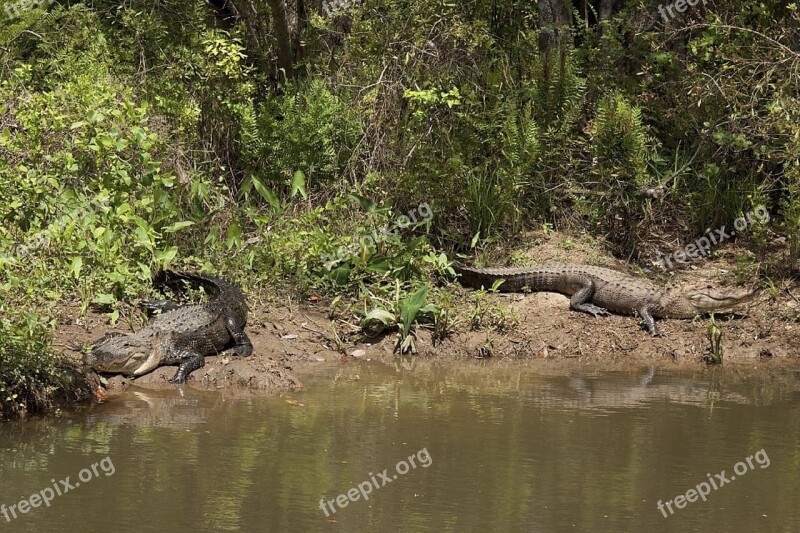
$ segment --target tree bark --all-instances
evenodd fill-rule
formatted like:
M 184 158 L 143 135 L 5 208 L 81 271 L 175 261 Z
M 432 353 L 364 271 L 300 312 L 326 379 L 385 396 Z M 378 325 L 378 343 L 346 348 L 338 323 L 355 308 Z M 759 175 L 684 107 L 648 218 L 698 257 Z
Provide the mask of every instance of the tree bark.
M 273 29 L 277 44 L 278 68 L 283 71 L 286 79 L 291 79 L 293 76 L 293 68 L 292 47 L 291 34 L 289 28 L 288 19 L 285 0 L 266 0 L 271 12 Z
M 599 17 L 600 21 L 609 20 L 617 10 L 618 11 L 621 6 L 622 1 L 618 0 L 600 0 L 599 13 Z
M 539 44 L 540 50 L 544 55 L 555 50 L 561 50 L 571 39 L 571 28 L 572 22 L 571 7 L 571 3 L 565 0 L 538 0 L 538 9 L 539 21 L 541 32 L 539 39 Z

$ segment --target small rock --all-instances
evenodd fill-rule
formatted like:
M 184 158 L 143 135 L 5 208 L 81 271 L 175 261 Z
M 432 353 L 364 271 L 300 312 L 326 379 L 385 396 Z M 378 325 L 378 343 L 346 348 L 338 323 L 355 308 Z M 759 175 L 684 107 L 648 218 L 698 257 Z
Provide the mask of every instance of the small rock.
M 221 363 L 223 365 L 228 365 L 230 362 L 230 358 L 226 356 L 222 358 Z
M 280 338 L 287 340 L 291 340 L 299 338 L 298 337 L 297 335 L 293 334 L 286 334 L 288 335 L 284 335 Z
M 354 351 L 350 354 L 350 355 L 355 358 L 360 358 L 365 356 L 366 354 L 365 350 L 359 349 Z
M 324 362 L 327 360 L 323 357 L 319 356 L 313 356 L 309 358 L 310 361 L 317 362 Z

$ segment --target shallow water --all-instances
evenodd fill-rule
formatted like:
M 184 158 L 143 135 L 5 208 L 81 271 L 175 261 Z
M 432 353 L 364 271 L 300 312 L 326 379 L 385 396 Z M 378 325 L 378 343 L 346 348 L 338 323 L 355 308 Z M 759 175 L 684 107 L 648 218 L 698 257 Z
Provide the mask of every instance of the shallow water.
M 745 378 L 731 372 L 699 371 L 689 375 L 642 370 L 619 373 L 575 369 L 566 375 L 546 377 L 524 367 L 407 368 L 405 364 L 360 363 L 334 366 L 305 381 L 306 391 L 281 398 L 233 398 L 224 392 L 134 390 L 109 402 L 55 419 L 0 425 L 0 500 L 11 520 L 0 514 L 0 531 L 313 531 L 317 530 L 388 531 L 796 531 L 800 522 L 800 380 L 791 373 Z M 697 501 L 660 512 L 657 506 L 714 478 L 724 470 L 728 482 Z M 22 515 L 19 500 L 50 488 L 68 476 L 73 489 Z M 368 500 L 356 489 L 359 498 L 339 508 L 335 498 L 360 484 Z M 332 501 L 322 512 L 320 500 Z

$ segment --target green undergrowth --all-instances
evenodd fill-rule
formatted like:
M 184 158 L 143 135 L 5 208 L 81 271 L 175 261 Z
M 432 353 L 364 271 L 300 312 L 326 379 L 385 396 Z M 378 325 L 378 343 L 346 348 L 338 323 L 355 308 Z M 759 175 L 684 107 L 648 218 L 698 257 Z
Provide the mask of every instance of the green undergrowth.
M 61 403 L 90 397 L 91 389 L 86 378 L 76 366 L 56 355 L 51 349 L 53 322 L 48 318 L 32 313 L 19 313 L 0 304 L 0 381 L 0 421 L 34 413 L 44 412 Z

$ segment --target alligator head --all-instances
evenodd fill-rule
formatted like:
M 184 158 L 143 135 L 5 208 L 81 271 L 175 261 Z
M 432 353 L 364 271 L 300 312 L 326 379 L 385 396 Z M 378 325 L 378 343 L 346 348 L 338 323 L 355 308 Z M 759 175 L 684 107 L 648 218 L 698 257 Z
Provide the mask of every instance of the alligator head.
M 748 301 L 756 295 L 756 291 L 749 291 L 737 289 L 713 289 L 705 285 L 687 289 L 684 294 L 685 294 L 696 315 L 729 309 L 740 304 Z
M 160 365 L 163 360 L 165 352 L 165 340 L 158 337 L 149 335 L 145 337 L 135 334 L 102 338 L 94 344 L 91 351 L 84 355 L 83 361 L 97 371 L 102 372 L 139 376 L 151 371 Z

